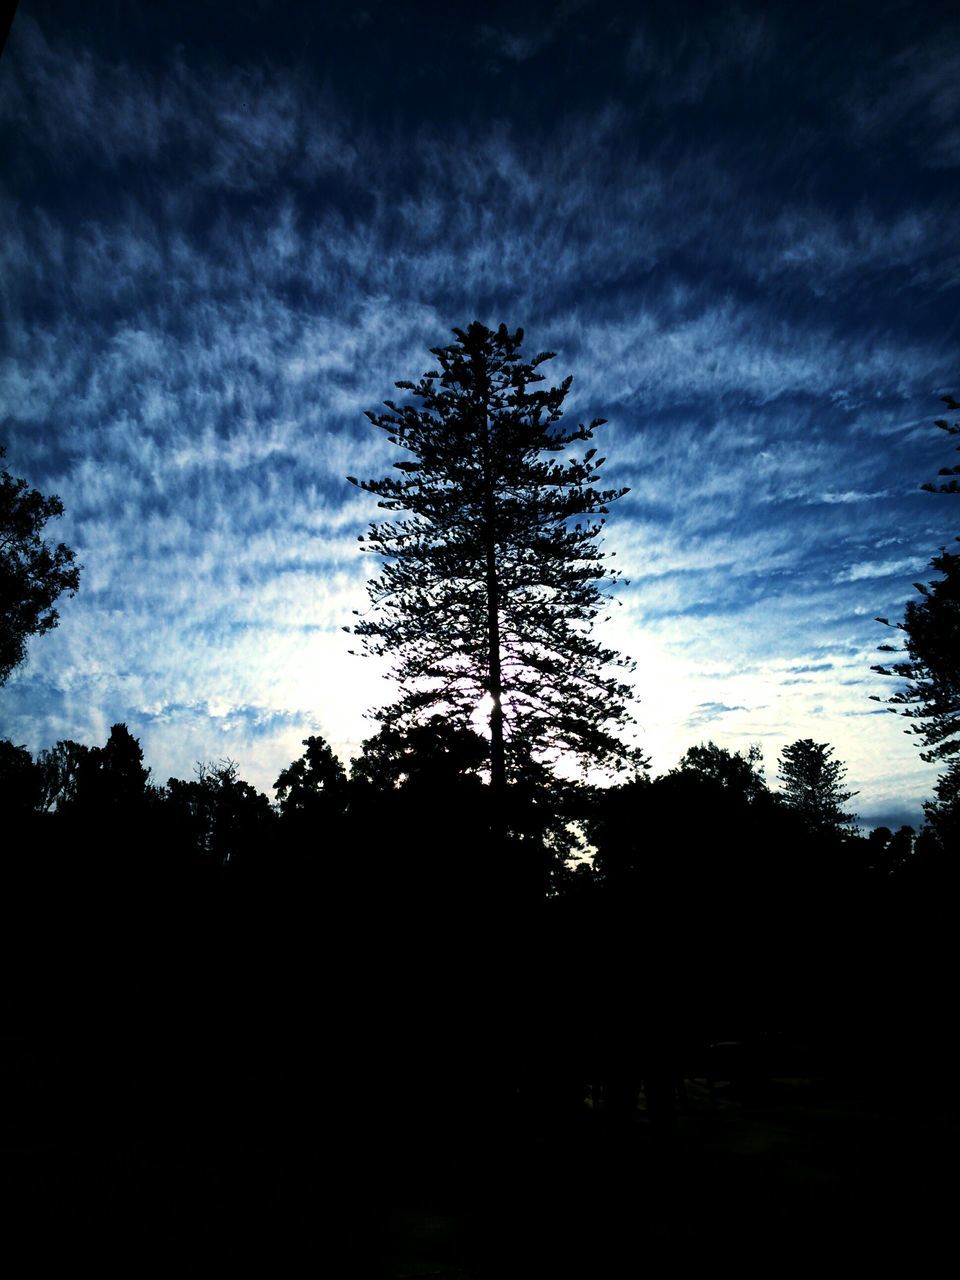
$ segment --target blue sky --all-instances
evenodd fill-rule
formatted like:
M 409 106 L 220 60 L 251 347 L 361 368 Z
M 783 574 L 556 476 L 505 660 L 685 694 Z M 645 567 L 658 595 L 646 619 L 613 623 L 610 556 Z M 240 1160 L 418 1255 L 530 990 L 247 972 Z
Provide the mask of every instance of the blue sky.
M 351 609 L 364 607 L 368 564 L 355 542 L 377 509 L 343 477 L 385 474 L 392 450 L 364 417 L 470 320 L 525 328 L 531 350 L 554 349 L 553 381 L 572 373 L 569 418 L 604 417 L 605 480 L 632 489 L 611 511 L 606 542 L 631 581 L 604 639 L 637 658 L 638 738 L 661 771 L 699 740 L 762 748 L 771 781 L 781 747 L 801 736 L 834 744 L 867 825 L 917 819 L 935 777 L 896 718 L 868 699 L 888 683 L 869 670 L 884 637 L 874 615 L 898 616 L 934 552 L 956 532 L 956 507 L 918 489 L 952 458 L 932 424 L 944 393 L 957 391 L 957 167 L 960 162 L 960 26 L 949 5 L 636 6 L 588 3 L 465 6 L 244 4 L 78 5 L 21 0 L 0 65 L 2 364 L 0 430 L 8 468 L 66 505 L 56 531 L 85 564 L 80 592 L 0 693 L 0 731 L 35 751 L 65 736 L 96 744 L 122 719 L 141 740 L 156 779 L 191 775 L 194 761 L 230 757 L 266 791 L 309 733 L 322 733 L 347 760 L 373 728 L 362 712 L 387 700 L 374 662 L 348 656 Z

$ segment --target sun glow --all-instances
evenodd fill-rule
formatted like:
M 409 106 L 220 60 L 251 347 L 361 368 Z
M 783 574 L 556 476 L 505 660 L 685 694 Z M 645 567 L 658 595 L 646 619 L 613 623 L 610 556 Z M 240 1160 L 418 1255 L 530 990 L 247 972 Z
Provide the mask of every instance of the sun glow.
M 489 741 L 491 736 L 490 721 L 494 704 L 493 696 L 488 692 L 483 695 L 471 717 L 471 727 Z

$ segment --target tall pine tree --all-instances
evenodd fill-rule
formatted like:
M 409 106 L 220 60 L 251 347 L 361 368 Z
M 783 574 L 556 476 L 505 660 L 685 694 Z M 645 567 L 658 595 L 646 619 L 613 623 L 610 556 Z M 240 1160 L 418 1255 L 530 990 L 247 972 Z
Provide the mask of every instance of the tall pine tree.
M 407 404 L 385 401 L 386 411 L 366 414 L 407 456 L 394 464 L 401 476 L 351 482 L 379 498 L 379 507 L 404 515 L 372 524 L 363 545 L 384 563 L 369 585 L 372 612 L 352 628 L 369 653 L 393 659 L 393 674 L 402 689 L 398 700 L 376 713 L 386 727 L 410 728 L 439 713 L 466 727 L 486 696 L 490 708 L 491 782 L 497 811 L 506 782 L 522 773 L 525 761 L 573 756 L 585 764 L 622 766 L 638 757 L 622 741 L 631 689 L 612 670 L 634 665 L 592 638 L 592 625 L 606 602 L 600 586 L 620 577 L 605 568 L 598 540 L 609 505 L 628 491 L 595 487 L 602 461 L 591 446 L 581 457 L 556 458 L 567 446 L 590 441 L 603 418 L 567 431 L 558 425 L 571 377 L 551 388 L 538 370 L 554 353 L 542 352 L 527 362 L 520 357 L 523 331 L 491 330 L 476 321 L 466 331 L 454 329 L 455 343 L 431 350 L 438 363 L 417 381 L 395 384 L 412 398 Z

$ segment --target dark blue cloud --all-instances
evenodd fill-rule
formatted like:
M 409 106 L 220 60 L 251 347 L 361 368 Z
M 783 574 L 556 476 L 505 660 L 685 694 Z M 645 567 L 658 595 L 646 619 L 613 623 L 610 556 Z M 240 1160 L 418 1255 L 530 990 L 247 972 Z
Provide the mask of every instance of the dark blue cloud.
M 740 711 L 745 711 L 749 709 L 742 705 L 727 705 L 721 702 L 712 701 L 700 703 L 687 718 L 686 725 L 688 729 L 693 730 L 716 722 L 720 716 Z

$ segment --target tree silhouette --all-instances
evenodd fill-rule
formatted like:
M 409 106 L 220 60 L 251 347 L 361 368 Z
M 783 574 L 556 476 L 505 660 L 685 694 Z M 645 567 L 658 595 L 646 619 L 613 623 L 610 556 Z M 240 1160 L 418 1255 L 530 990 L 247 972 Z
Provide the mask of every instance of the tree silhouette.
M 749 746 L 746 756 L 740 752 L 731 752 L 711 742 L 688 748 L 673 773 L 690 773 L 714 782 L 729 792 L 751 800 L 766 792 L 766 784 L 763 777 L 762 752 L 756 744 Z
M 377 496 L 383 509 L 409 515 L 373 524 L 363 543 L 386 563 L 368 587 L 374 615 L 353 627 L 368 653 L 392 658 L 402 692 L 397 701 L 377 713 L 386 729 L 409 729 L 436 713 L 465 728 L 486 695 L 490 703 L 490 759 L 494 814 L 500 812 L 506 780 L 533 751 L 553 761 L 566 752 L 592 764 L 622 766 L 631 754 L 617 736 L 629 721 L 626 706 L 631 690 L 606 669 L 634 665 L 592 639 L 591 626 L 604 602 L 598 583 L 620 576 L 605 571 L 597 541 L 609 505 L 628 490 L 594 488 L 602 459 L 591 446 L 581 459 L 555 460 L 568 445 L 589 441 L 604 419 L 568 432 L 557 426 L 571 378 L 549 389 L 534 388 L 545 379 L 538 369 L 554 353 L 542 352 L 529 362 L 521 359 L 523 331 L 491 330 L 476 321 L 465 331 L 455 328 L 456 343 L 432 351 L 439 365 L 416 382 L 397 382 L 416 402 L 402 405 L 386 400 L 387 412 L 366 415 L 410 456 L 394 464 L 402 477 L 350 482 Z
M 811 829 L 823 832 L 830 831 L 839 833 L 856 821 L 855 815 L 845 812 L 844 805 L 857 793 L 844 791 L 843 785 L 846 769 L 841 761 L 831 759 L 833 748 L 827 744 L 816 743 L 809 739 L 796 741 L 784 748 L 779 763 L 779 778 L 784 783 L 783 796 L 786 803 L 797 811 Z
M 952 853 L 960 852 L 960 759 L 954 759 L 945 772 L 939 779 L 934 789 L 935 799 L 924 803 L 924 809 L 927 829 L 934 834 L 942 850 Z
M 906 651 L 891 645 L 880 646 L 881 651 L 897 655 L 905 654 L 905 660 L 872 666 L 873 671 L 907 680 L 907 685 L 886 700 L 871 694 L 873 700 L 886 703 L 891 709 L 916 722 L 906 731 L 918 736 L 928 749 L 920 752 L 922 759 L 931 762 L 960 751 L 960 553 L 944 551 L 931 560 L 931 567 L 944 575 L 928 584 L 914 583 L 922 599 L 906 603 L 903 623 L 890 624 L 887 619 L 877 619 L 906 633 Z
M 878 650 L 904 659 L 871 667 L 877 673 L 906 680 L 908 684 L 886 700 L 872 694 L 872 700 L 886 703 L 889 708 L 916 722 L 904 732 L 916 734 L 928 749 L 920 757 L 929 763 L 960 751 L 960 553 L 942 547 L 929 566 L 944 576 L 929 583 L 913 583 L 922 598 L 906 604 L 903 622 L 891 624 L 887 618 L 876 619 L 905 633 L 906 650 L 885 643 Z M 960 490 L 956 478 L 942 485 L 924 484 L 920 488 L 927 492 L 957 494 Z M 960 434 L 960 424 L 941 419 L 934 424 L 952 436 Z M 960 476 L 960 467 L 940 468 L 940 476 Z M 943 398 L 951 412 L 960 409 L 960 404 L 950 395 Z
M 960 483 L 955 477 L 944 483 L 937 485 L 926 483 L 920 486 L 923 491 L 934 493 L 960 493 Z M 949 435 L 954 436 L 960 435 L 960 422 L 951 423 L 945 419 L 936 419 L 934 425 Z M 951 395 L 942 398 L 950 413 L 960 411 L 960 403 Z M 941 468 L 938 474 L 943 477 L 954 477 L 960 475 L 960 466 Z M 955 447 L 960 453 L 960 444 Z
M 87 771 L 84 762 L 92 750 L 85 745 L 68 739 L 58 741 L 52 748 L 40 751 L 37 758 L 37 764 L 42 776 L 42 789 L 40 806 L 43 811 L 66 809 L 76 803 L 80 774 Z
M 885 826 L 881 826 L 871 831 L 865 843 L 866 864 L 871 872 L 885 876 L 893 875 L 901 868 L 909 864 L 914 854 L 915 833 L 912 827 L 904 825 L 895 833 Z
M 228 758 L 216 763 L 197 763 L 194 780 L 168 779 L 167 803 L 178 841 L 214 864 L 225 865 L 233 860 L 254 858 L 268 844 L 275 815 L 266 796 L 238 777 L 238 764 Z
M 37 491 L 29 488 L 26 481 L 12 476 L 5 469 L 0 472 L 0 686 L 25 658 L 27 640 L 33 635 L 42 635 L 58 625 L 59 615 L 53 604 L 63 592 L 74 595 L 79 585 L 80 566 L 75 564 L 75 553 L 62 542 L 53 548 L 42 540 L 42 532 L 48 520 L 63 515 L 63 504 L 56 495 L 46 498 Z M 6 450 L 0 449 L 0 459 Z
M 8 824 L 11 816 L 40 809 L 43 784 L 41 772 L 24 746 L 16 745 L 7 739 L 0 739 L 0 821 L 9 832 Z
M 312 735 L 303 741 L 304 754 L 281 771 L 274 785 L 279 816 L 281 844 L 288 854 L 309 860 L 318 874 L 324 873 L 332 851 L 344 840 L 349 787 L 346 771 L 331 747 L 322 737 Z
M 472 908 L 480 908 L 477 889 L 489 879 L 484 812 L 488 792 L 480 775 L 490 756 L 485 738 L 471 729 L 457 726 L 437 714 L 426 723 L 403 730 L 387 726 L 363 743 L 362 754 L 351 762 L 349 812 L 351 843 L 358 856 L 351 860 L 360 873 L 360 889 L 369 902 L 377 901 L 386 917 L 392 917 L 401 901 L 403 918 L 432 916 L 431 904 L 436 905 L 435 921 L 456 900 L 462 908 L 470 898 Z
M 479 783 L 479 771 L 487 761 L 488 749 L 484 739 L 473 730 L 451 724 L 436 714 L 428 722 L 405 731 L 387 727 L 362 743 L 362 755 L 351 762 L 351 778 L 354 783 L 389 791 L 402 786 L 445 791 L 468 778 Z
M 121 810 L 128 811 L 144 802 L 150 769 L 143 765 L 143 752 L 138 739 L 134 738 L 124 723 L 112 725 L 108 740 L 102 748 L 95 748 L 86 754 L 80 768 L 79 786 L 80 798 L 87 808 L 98 810 L 102 816 L 111 811 Z
M 335 812 L 340 812 L 344 806 L 347 781 L 346 771 L 338 758 L 322 737 L 310 736 L 302 742 L 306 750 L 300 758 L 289 765 L 281 772 L 274 785 L 279 811 L 284 818 L 302 818 L 325 817 Z

